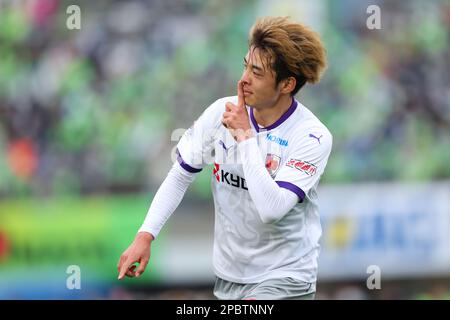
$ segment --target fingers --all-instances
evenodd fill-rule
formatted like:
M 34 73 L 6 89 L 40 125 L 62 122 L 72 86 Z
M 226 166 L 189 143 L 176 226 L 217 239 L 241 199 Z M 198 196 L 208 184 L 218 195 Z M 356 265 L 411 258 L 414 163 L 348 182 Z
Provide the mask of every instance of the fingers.
M 124 276 L 130 277 L 131 278 L 135 277 L 139 277 L 145 270 L 148 264 L 149 260 L 148 258 L 143 258 L 140 263 L 138 268 L 135 272 L 135 270 L 137 266 L 132 263 L 135 263 L 130 261 L 132 260 L 127 260 L 121 265 L 118 278 L 120 280 L 124 278 Z
M 124 262 L 126 263 L 123 263 L 119 271 L 119 275 L 118 278 L 119 280 L 123 279 L 127 271 L 128 271 L 129 265 L 128 261 Z
M 127 260 L 122 266 L 119 273 L 118 279 L 121 280 L 123 279 L 125 275 L 129 277 L 134 277 L 135 275 L 134 271 L 136 267 L 137 266 L 132 264 L 135 263 L 130 261 L 132 260 Z
M 118 273 L 120 273 L 121 268 L 123 264 L 126 260 L 126 259 L 125 255 L 121 255 L 118 263 L 117 268 Z
M 227 102 L 225 106 L 226 112 L 232 112 L 235 107 L 236 107 L 233 103 L 229 102 Z
M 136 277 L 138 277 L 144 272 L 149 261 L 149 259 L 144 259 L 146 258 L 142 259 L 138 268 L 135 274 Z
M 237 86 L 238 103 L 238 107 L 245 107 L 245 101 L 243 87 L 243 81 L 241 80 L 239 80 Z
M 231 102 L 227 102 L 225 105 L 225 111 L 223 114 L 222 123 L 226 128 L 230 128 L 233 127 L 233 125 L 230 126 L 230 124 L 234 123 L 236 120 L 241 118 L 245 111 L 245 116 L 247 112 L 245 105 L 243 86 L 243 81 L 239 80 L 237 88 L 238 92 L 238 100 L 237 105 L 236 105 Z
M 127 270 L 125 275 L 128 277 L 132 278 L 136 275 L 135 274 L 134 270 L 136 269 L 136 265 L 133 265 Z
M 133 243 L 121 256 L 118 263 L 117 268 L 119 273 L 118 278 L 120 280 L 124 278 L 125 276 L 130 277 L 135 277 L 140 275 L 144 272 L 149 260 L 150 256 L 150 247 L 151 239 L 143 239 L 148 237 L 146 236 L 140 236 L 142 235 L 136 237 L 135 241 Z M 136 272 L 137 265 L 134 264 L 139 262 L 139 267 Z M 154 237 L 151 235 L 152 239 Z
M 223 115 L 222 120 L 222 124 L 227 128 L 229 128 L 229 122 L 231 119 L 232 114 L 229 112 L 225 112 Z

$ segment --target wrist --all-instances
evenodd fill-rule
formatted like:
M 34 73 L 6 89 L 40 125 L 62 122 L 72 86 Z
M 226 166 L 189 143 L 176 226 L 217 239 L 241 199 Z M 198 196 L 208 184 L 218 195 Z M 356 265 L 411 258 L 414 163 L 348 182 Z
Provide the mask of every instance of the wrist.
M 151 233 L 143 231 L 139 232 L 138 233 L 136 236 L 136 239 L 144 241 L 151 243 L 154 239 L 154 237 Z
M 254 137 L 254 135 L 251 129 L 247 129 L 240 134 L 236 136 L 236 142 L 239 143 L 249 139 L 253 137 Z
M 251 137 L 245 136 L 239 136 L 236 138 L 236 142 L 239 143 L 244 141 L 250 138 Z

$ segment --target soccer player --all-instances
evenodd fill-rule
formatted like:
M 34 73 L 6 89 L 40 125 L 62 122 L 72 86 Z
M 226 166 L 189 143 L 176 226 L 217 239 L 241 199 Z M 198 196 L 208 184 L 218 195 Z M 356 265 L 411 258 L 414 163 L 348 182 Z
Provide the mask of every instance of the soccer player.
M 332 135 L 316 116 L 294 97 L 305 84 L 318 82 L 326 65 L 325 51 L 319 36 L 309 28 L 286 17 L 265 17 L 257 20 L 249 33 L 248 52 L 244 59 L 243 74 L 237 85 L 237 96 L 221 98 L 209 106 L 180 140 L 177 146 L 177 159 L 155 196 L 146 217 L 133 242 L 120 258 L 118 265 L 119 280 L 125 276 L 136 277 L 143 273 L 150 258 L 150 246 L 171 214 L 176 209 L 189 185 L 206 164 L 214 162 L 212 184 L 215 209 L 213 264 L 216 277 L 214 293 L 218 299 L 313 299 L 315 294 L 321 231 L 316 190 L 321 176 L 324 172 L 332 145 Z

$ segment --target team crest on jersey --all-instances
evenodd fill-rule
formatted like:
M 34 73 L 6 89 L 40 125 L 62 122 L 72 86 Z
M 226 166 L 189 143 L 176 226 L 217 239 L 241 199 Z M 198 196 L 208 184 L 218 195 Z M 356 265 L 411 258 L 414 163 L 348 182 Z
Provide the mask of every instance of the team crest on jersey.
M 272 154 L 267 154 L 266 157 L 265 165 L 270 175 L 274 178 L 280 166 L 281 159 L 279 156 Z
M 314 165 L 308 162 L 296 159 L 290 159 L 286 164 L 286 166 L 293 168 L 294 168 L 311 176 L 315 174 L 317 170 L 317 167 Z

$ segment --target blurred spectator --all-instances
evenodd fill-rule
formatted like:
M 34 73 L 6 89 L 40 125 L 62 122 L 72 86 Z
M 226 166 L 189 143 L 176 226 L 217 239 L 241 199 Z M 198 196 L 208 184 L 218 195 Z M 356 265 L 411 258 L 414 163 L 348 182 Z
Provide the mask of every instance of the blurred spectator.
M 253 21 L 253 12 L 260 1 L 251 1 L 234 16 L 236 2 L 161 1 L 93 2 L 81 1 L 82 27 L 78 32 L 65 29 L 67 1 L 49 0 L 34 0 L 25 2 L 7 1 L 0 13 L 0 143 L 1 153 L 12 153 L 8 146 L 25 139 L 31 147 L 15 149 L 7 167 L 1 172 L 0 195 L 13 195 L 26 189 L 31 194 L 54 194 L 66 180 L 69 193 L 116 192 L 135 191 L 158 185 L 170 166 L 170 154 L 177 141 L 170 141 L 173 129 L 188 127 L 215 96 L 231 95 L 240 71 L 241 58 L 246 49 L 238 39 L 245 39 L 248 26 L 240 21 Z M 450 5 L 444 1 L 423 2 L 375 1 L 382 7 L 383 25 L 382 30 L 367 30 L 364 2 L 345 1 L 343 5 L 354 8 L 343 12 L 330 3 L 330 18 L 320 23 L 330 59 L 329 68 L 321 85 L 299 94 L 299 99 L 314 110 L 333 132 L 335 144 L 325 182 L 441 179 L 450 177 L 450 134 L 450 78 L 447 72 L 450 68 L 449 43 Z M 197 192 L 208 188 L 209 179 L 199 178 Z M 25 185 L 14 182 L 19 171 Z M 212 20 L 210 12 L 217 12 Z

